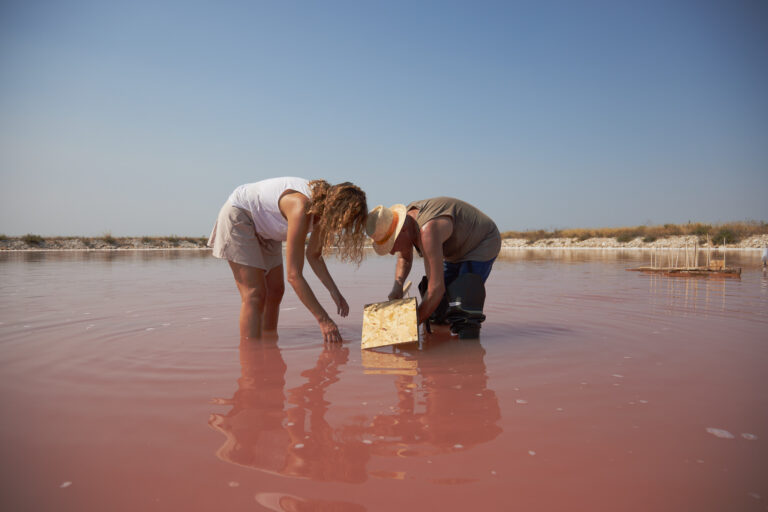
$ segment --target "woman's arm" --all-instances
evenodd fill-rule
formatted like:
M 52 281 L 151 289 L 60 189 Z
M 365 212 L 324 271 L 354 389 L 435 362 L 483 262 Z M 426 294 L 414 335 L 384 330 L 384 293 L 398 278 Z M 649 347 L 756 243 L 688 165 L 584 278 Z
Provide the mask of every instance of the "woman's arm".
M 301 301 L 314 316 L 321 328 L 325 342 L 340 342 L 341 338 L 337 326 L 320 304 L 303 276 L 304 252 L 305 241 L 309 226 L 309 216 L 305 213 L 306 197 L 298 193 L 290 193 L 281 198 L 279 204 L 280 209 L 287 219 L 288 227 L 286 246 L 286 278 Z
M 329 291 L 334 302 L 337 306 L 338 313 L 343 317 L 347 317 L 349 310 L 349 306 L 337 287 L 332 277 L 329 272 L 322 256 L 322 248 L 323 234 L 317 230 L 310 234 L 306 257 L 312 269 L 321 282 Z

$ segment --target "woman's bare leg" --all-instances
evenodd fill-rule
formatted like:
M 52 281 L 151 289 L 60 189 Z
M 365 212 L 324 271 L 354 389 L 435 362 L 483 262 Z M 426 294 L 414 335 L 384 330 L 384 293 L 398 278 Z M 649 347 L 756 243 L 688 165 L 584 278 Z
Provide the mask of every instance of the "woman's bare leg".
M 281 301 L 285 290 L 283 273 L 284 274 L 283 266 L 282 264 L 268 271 L 265 278 L 266 290 L 266 297 L 263 318 L 263 330 L 266 332 L 272 332 L 277 330 L 278 319 Z
M 241 339 L 260 339 L 262 332 L 262 317 L 264 312 L 266 295 L 265 270 L 229 261 L 242 301 L 239 322 Z

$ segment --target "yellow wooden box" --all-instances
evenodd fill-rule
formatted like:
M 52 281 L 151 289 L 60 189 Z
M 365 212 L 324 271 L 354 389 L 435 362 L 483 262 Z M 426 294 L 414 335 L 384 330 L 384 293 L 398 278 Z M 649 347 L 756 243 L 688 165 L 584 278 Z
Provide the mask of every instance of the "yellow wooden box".
M 364 307 L 364 312 L 361 347 L 364 349 L 419 341 L 417 317 L 417 298 L 407 298 L 384 302 L 369 304 Z

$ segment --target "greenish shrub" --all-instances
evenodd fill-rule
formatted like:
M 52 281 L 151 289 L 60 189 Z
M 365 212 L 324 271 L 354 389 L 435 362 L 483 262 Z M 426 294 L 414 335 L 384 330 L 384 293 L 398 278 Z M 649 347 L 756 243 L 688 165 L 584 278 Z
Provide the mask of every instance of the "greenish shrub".
M 104 242 L 110 245 L 117 245 L 117 239 L 114 238 L 111 234 L 111 232 L 106 232 L 103 236 L 102 238 Z
M 43 237 L 33 234 L 27 234 L 22 237 L 22 241 L 23 241 L 29 245 L 32 245 L 37 246 L 41 245 L 44 241 Z
M 713 226 L 706 224 L 696 224 L 690 232 L 692 234 L 698 236 L 705 236 L 711 232 Z
M 635 237 L 633 233 L 625 232 L 626 233 L 622 233 L 615 237 L 618 243 L 626 243 L 632 241 Z
M 647 235 L 643 238 L 643 242 L 647 243 L 651 243 L 657 240 L 657 237 L 653 235 Z
M 713 235 L 713 242 L 716 244 L 720 244 L 724 243 L 729 244 L 738 242 L 738 238 L 736 234 L 731 228 L 723 227 Z

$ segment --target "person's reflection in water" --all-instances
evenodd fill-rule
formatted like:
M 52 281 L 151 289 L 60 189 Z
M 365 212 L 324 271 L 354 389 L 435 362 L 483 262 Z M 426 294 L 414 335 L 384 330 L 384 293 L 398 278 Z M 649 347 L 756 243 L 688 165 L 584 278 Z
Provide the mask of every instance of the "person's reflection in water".
M 233 406 L 226 415 L 212 414 L 209 420 L 211 426 L 226 436 L 226 441 L 217 452 L 217 456 L 223 460 L 243 466 L 261 469 L 270 472 L 280 473 L 284 471 L 286 454 L 292 442 L 285 426 L 284 393 L 286 365 L 275 341 L 251 342 L 243 339 L 240 345 L 241 376 L 238 382 L 238 388 L 231 400 L 217 400 L 216 404 Z
M 438 330 L 420 348 L 401 350 L 397 353 L 387 354 L 396 365 L 398 359 L 415 362 L 421 379 L 420 386 L 415 376 L 404 374 L 396 377 L 395 384 L 398 402 L 392 414 L 376 415 L 365 431 L 378 438 L 373 444 L 375 453 L 380 455 L 415 456 L 449 452 L 458 449 L 465 449 L 491 440 L 497 437 L 502 431 L 498 424 L 501 416 L 497 398 L 494 391 L 487 388 L 488 379 L 484 361 L 485 351 L 478 340 L 460 340 L 450 336 L 447 330 Z
M 245 341 L 240 346 L 241 373 L 237 390 L 231 400 L 222 400 L 215 403 L 233 406 L 227 414 L 212 414 L 208 423 L 227 438 L 216 455 L 224 461 L 284 476 L 324 481 L 351 483 L 364 483 L 370 475 L 365 468 L 372 456 L 419 457 L 469 448 L 496 438 L 502 430 L 499 426 L 500 412 L 495 392 L 489 389 L 484 360 L 485 350 L 477 340 L 457 340 L 445 331 L 432 334 L 421 350 L 417 347 L 392 353 L 363 352 L 366 373 L 380 373 L 385 375 L 369 375 L 395 384 L 391 414 L 380 413 L 367 420 L 357 416 L 338 426 L 331 426 L 325 418 L 331 404 L 324 398 L 329 387 L 340 380 L 340 367 L 348 362 L 349 349 L 340 345 L 326 345 L 320 353 L 315 366 L 300 373 L 307 380 L 301 385 L 285 391 L 286 364 L 276 343 Z M 379 478 L 406 478 L 405 473 L 388 474 L 375 473 Z
M 338 380 L 339 366 L 347 363 L 349 350 L 341 345 L 326 345 L 320 354 L 315 367 L 301 373 L 308 381 L 299 387 L 288 390 L 288 403 L 295 407 L 285 407 L 286 396 L 284 392 L 286 366 L 276 342 L 255 342 L 246 340 L 240 344 L 241 377 L 238 381 L 238 389 L 231 400 L 215 402 L 224 405 L 233 405 L 226 415 L 212 414 L 208 423 L 228 438 L 216 455 L 228 462 L 277 474 L 323 481 L 358 483 L 366 480 L 365 464 L 369 458 L 369 448 L 358 439 L 340 439 L 325 419 L 329 403 L 324 399 L 325 389 Z
M 348 361 L 349 349 L 340 345 L 327 344 L 320 354 L 315 367 L 300 373 L 308 380 L 304 385 L 288 390 L 288 402 L 296 406 L 287 410 L 289 430 L 295 448 L 299 443 L 304 445 L 301 450 L 293 450 L 288 460 L 287 473 L 298 476 L 306 476 L 314 480 L 359 483 L 366 481 L 365 465 L 370 457 L 368 449 L 360 439 L 342 438 L 328 423 L 325 417 L 329 404 L 324 398 L 325 392 L 331 385 L 339 380 L 339 367 Z

